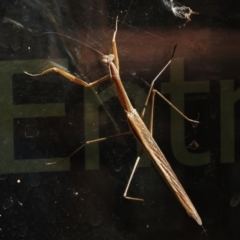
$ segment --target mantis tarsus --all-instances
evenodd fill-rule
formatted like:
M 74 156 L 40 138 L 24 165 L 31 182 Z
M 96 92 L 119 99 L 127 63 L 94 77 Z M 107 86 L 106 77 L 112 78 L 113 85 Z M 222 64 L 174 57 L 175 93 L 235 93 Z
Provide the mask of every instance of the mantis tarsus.
M 118 20 L 116 18 L 116 25 L 112 40 L 112 54 L 105 55 L 84 43 L 81 44 L 89 47 L 95 51 L 102 55 L 102 62 L 108 65 L 109 69 L 109 75 L 103 77 L 91 83 L 87 83 L 81 79 L 57 67 L 50 68 L 39 74 L 30 74 L 26 72 L 25 73 L 31 76 L 39 76 L 51 72 L 56 72 L 67 78 L 69 80 L 85 87 L 91 87 L 104 81 L 111 78 L 114 83 L 120 101 L 125 113 L 130 128 L 130 132 L 125 133 L 86 142 L 70 155 L 69 158 L 83 147 L 88 144 L 101 141 L 124 134 L 133 134 L 142 146 L 141 154 L 144 148 L 150 156 L 154 164 L 175 195 L 187 212 L 189 216 L 193 218 L 199 225 L 202 225 L 202 221 L 190 199 L 172 169 L 165 157 L 152 136 L 153 130 L 153 109 L 155 96 L 156 94 L 161 97 L 172 107 L 188 121 L 194 123 L 198 123 L 200 122 L 188 118 L 179 110 L 174 106 L 159 92 L 153 88 L 154 84 L 157 79 L 171 62 L 175 49 L 174 47 L 173 55 L 170 60 L 154 79 L 151 84 L 144 108 L 140 116 L 137 111 L 133 107 L 123 86 L 119 73 L 119 62 L 116 43 L 117 24 Z M 127 199 L 139 201 L 144 201 L 144 199 L 132 197 L 127 195 L 129 187 L 138 164 L 140 160 L 141 153 L 137 158 L 123 195 Z M 142 120 L 145 113 L 145 109 L 152 94 L 152 100 L 150 128 L 149 130 Z M 54 164 L 58 162 L 47 163 L 50 164 Z

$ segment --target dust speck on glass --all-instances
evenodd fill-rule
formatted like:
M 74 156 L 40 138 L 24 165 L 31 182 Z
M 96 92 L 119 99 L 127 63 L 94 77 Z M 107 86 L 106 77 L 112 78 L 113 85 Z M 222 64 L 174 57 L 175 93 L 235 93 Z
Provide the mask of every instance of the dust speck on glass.
M 205 239 L 216 240 L 239 239 L 240 203 L 240 151 L 238 147 L 240 139 L 239 68 L 240 60 L 239 39 L 240 19 L 239 15 L 240 3 L 231 1 L 159 0 L 148 1 L 138 0 L 91 0 L 87 1 L 65 0 L 22 1 L 2 0 L 0 4 L 0 152 L 0 239 L 7 239 L 137 239 Z M 116 41 L 119 59 L 119 71 L 124 87 L 133 107 L 141 114 L 152 81 L 171 58 L 175 44 L 177 48 L 171 63 L 155 82 L 154 88 L 160 92 L 188 117 L 201 123 L 192 125 L 188 122 L 156 94 L 153 110 L 153 121 L 151 126 L 151 97 L 143 119 L 153 136 L 146 135 L 146 145 L 151 146 L 156 141 L 201 217 L 203 226 L 199 226 L 188 216 L 155 167 L 146 149 L 142 153 L 136 128 L 130 128 L 122 105 L 111 81 L 105 81 L 90 88 L 85 88 L 54 72 L 34 77 L 24 73 L 36 74 L 52 67 L 59 68 L 89 84 L 111 72 L 109 66 L 101 62 L 102 54 L 112 54 L 112 41 L 117 15 L 119 20 Z M 129 188 L 128 196 L 144 199 L 144 203 L 125 199 L 123 195 L 136 159 L 140 153 L 141 159 Z M 84 145 L 79 149 L 85 142 L 101 138 L 102 141 Z M 65 158 L 66 161 L 47 165 Z M 107 140 L 103 138 L 118 135 Z M 135 135 L 127 134 L 131 130 Z

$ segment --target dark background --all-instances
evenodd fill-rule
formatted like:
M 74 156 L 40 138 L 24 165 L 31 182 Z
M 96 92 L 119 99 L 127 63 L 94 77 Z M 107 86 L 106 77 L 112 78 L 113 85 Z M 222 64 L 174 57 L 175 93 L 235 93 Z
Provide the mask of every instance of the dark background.
M 179 28 L 184 22 L 166 9 L 160 0 L 149 1 L 72 1 L 7 1 L 0 2 L 0 60 L 5 61 L 56 58 L 67 58 L 69 62 L 69 70 L 87 81 L 91 81 L 107 73 L 106 69 L 99 64 L 99 57 L 86 47 L 69 39 L 52 34 L 41 34 L 51 31 L 59 32 L 80 40 L 105 53 L 109 52 L 116 16 L 119 15 L 119 29 L 117 37 L 122 80 L 135 82 L 147 91 L 149 83 L 169 59 L 174 45 L 179 45 L 175 56 L 185 58 L 185 81 L 211 81 L 211 90 L 209 94 L 194 97 L 197 109 L 188 108 L 187 116 L 199 112 L 201 124 L 194 135 L 201 144 L 200 152 L 211 150 L 211 164 L 199 167 L 187 167 L 178 163 L 171 152 L 169 121 L 169 107 L 160 100 L 156 100 L 154 136 L 161 148 L 180 179 L 202 218 L 206 233 L 187 215 L 168 188 L 155 168 L 139 168 L 131 186 L 130 194 L 145 198 L 145 204 L 125 200 L 122 196 L 137 153 L 135 141 L 132 137 L 126 137 L 100 144 L 100 170 L 86 171 L 84 167 L 84 149 L 71 158 L 71 172 L 29 173 L 10 174 L 0 176 L 0 239 L 175 239 L 240 239 L 240 209 L 238 204 L 240 197 L 239 180 L 238 116 L 236 103 L 235 136 L 236 152 L 233 164 L 221 164 L 220 159 L 219 80 L 234 79 L 237 89 L 239 78 L 239 49 L 240 5 L 238 1 L 186 1 L 180 2 L 201 14 L 192 16 L 192 21 L 183 28 Z M 14 119 L 14 160 L 46 158 L 64 158 L 74 151 L 85 140 L 83 121 L 83 89 L 55 74 L 51 74 L 41 78 L 31 78 L 23 74 L 14 74 L 13 79 L 13 104 L 25 104 L 61 102 L 66 103 L 66 117 L 27 119 Z M 99 108 L 101 136 L 115 134 L 116 130 L 109 118 L 109 112 L 121 131 L 128 128 L 118 100 L 114 98 L 103 104 L 108 114 L 104 111 L 103 106 Z M 27 138 L 22 132 L 26 124 L 36 126 L 41 134 L 33 139 Z M 169 70 L 165 70 L 161 81 L 169 81 Z M 97 88 L 97 92 L 103 91 L 109 84 L 103 84 Z M 185 100 L 193 105 L 191 96 Z M 160 80 L 155 87 L 160 89 Z M 35 145 L 34 149 L 30 148 L 33 141 Z M 70 128 L 67 122 L 73 122 Z M 5 146 L 1 142 L 0 149 Z M 39 66 L 40 71 L 45 66 Z M 19 178 L 21 183 L 16 183 Z

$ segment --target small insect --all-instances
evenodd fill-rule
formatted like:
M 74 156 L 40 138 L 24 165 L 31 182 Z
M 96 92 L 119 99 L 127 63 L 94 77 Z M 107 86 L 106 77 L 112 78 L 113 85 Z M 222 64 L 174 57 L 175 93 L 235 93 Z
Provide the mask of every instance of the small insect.
M 198 125 L 199 122 L 188 118 L 170 102 L 159 92 L 153 88 L 155 82 L 158 78 L 171 62 L 175 51 L 176 45 L 174 48 L 173 53 L 171 58 L 165 66 L 159 73 L 152 82 L 144 106 L 145 106 L 140 116 L 137 111 L 133 107 L 128 97 L 121 80 L 119 73 L 119 62 L 116 41 L 117 27 L 118 19 L 117 17 L 115 30 L 112 39 L 112 54 L 106 55 L 86 44 L 81 42 L 80 43 L 90 48 L 99 53 L 102 57 L 102 62 L 108 66 L 109 70 L 109 75 L 103 77 L 91 83 L 87 83 L 83 80 L 57 67 L 50 68 L 38 74 L 32 74 L 25 72 L 27 74 L 31 76 L 40 76 L 52 72 L 56 72 L 75 83 L 87 87 L 92 87 L 110 78 L 114 84 L 120 101 L 126 115 L 130 130 L 130 132 L 119 134 L 104 138 L 88 141 L 86 142 L 73 152 L 69 157 L 73 155 L 82 148 L 87 145 L 96 142 L 98 142 L 122 135 L 133 134 L 140 143 L 142 148 L 140 154 L 137 158 L 132 171 L 123 195 L 125 199 L 140 201 L 145 201 L 141 198 L 139 198 L 128 196 L 128 190 L 134 174 L 141 157 L 141 153 L 145 150 L 150 156 L 154 164 L 175 195 L 187 212 L 189 216 L 193 218 L 199 225 L 202 225 L 202 221 L 199 215 L 187 194 L 178 179 L 164 155 L 152 136 L 153 128 L 153 109 L 155 96 L 156 94 L 163 98 L 166 102 L 188 121 Z M 142 119 L 145 113 L 146 107 L 148 104 L 149 99 L 152 94 L 151 119 L 150 129 L 147 128 Z M 47 165 L 56 164 L 57 162 L 52 162 Z M 63 161 L 68 158 L 58 161 L 58 162 Z
M 187 23 L 191 21 L 191 15 L 198 15 L 199 13 L 194 11 L 189 7 L 184 6 L 176 1 L 172 0 L 162 0 L 162 1 L 167 9 L 172 12 L 175 16 L 184 19 L 186 19 L 186 22 L 181 26 L 178 27 L 184 27 Z

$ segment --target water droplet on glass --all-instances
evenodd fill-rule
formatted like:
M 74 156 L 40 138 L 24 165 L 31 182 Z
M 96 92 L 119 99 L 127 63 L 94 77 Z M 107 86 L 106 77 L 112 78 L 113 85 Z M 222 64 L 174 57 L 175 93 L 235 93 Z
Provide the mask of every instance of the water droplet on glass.
M 29 147 L 32 149 L 36 148 L 36 143 L 32 141 L 32 142 L 29 143 Z
M 38 136 L 39 135 L 39 131 L 36 125 L 26 125 L 25 128 L 25 137 L 28 138 L 33 138 Z
M 9 197 L 11 198 L 6 199 L 4 203 L 3 204 L 3 209 L 6 210 L 13 206 L 14 202 L 14 201 L 13 197 Z
M 39 186 L 41 178 L 39 174 L 37 173 L 32 173 L 32 175 L 31 173 L 29 177 L 30 179 L 30 184 L 32 187 L 36 187 Z
M 132 75 L 135 76 L 136 74 L 136 72 L 132 72 Z
M 23 222 L 23 223 L 20 224 L 18 236 L 22 237 L 26 236 L 28 228 L 27 224 Z
M 23 14 L 23 21 L 27 22 L 27 20 L 28 22 L 30 18 L 29 14 L 25 14 L 27 13 Z
M 12 226 L 15 228 L 17 228 L 20 224 L 19 218 L 14 218 L 12 221 Z
M 11 46 L 14 51 L 16 51 L 20 49 L 20 45 L 19 41 L 13 41 Z
M 120 172 L 122 169 L 122 160 L 121 159 L 118 159 L 114 160 L 113 170 L 116 172 Z
M 92 226 L 96 227 L 100 225 L 102 221 L 102 217 L 100 213 L 96 213 L 98 214 L 94 214 L 91 216 L 90 223 Z
M 6 180 L 7 177 L 6 176 L 2 176 L 1 178 L 0 176 L 0 180 Z
M 235 207 L 239 204 L 240 200 L 240 195 L 238 194 L 234 194 L 231 199 L 230 201 L 230 205 L 231 207 Z

